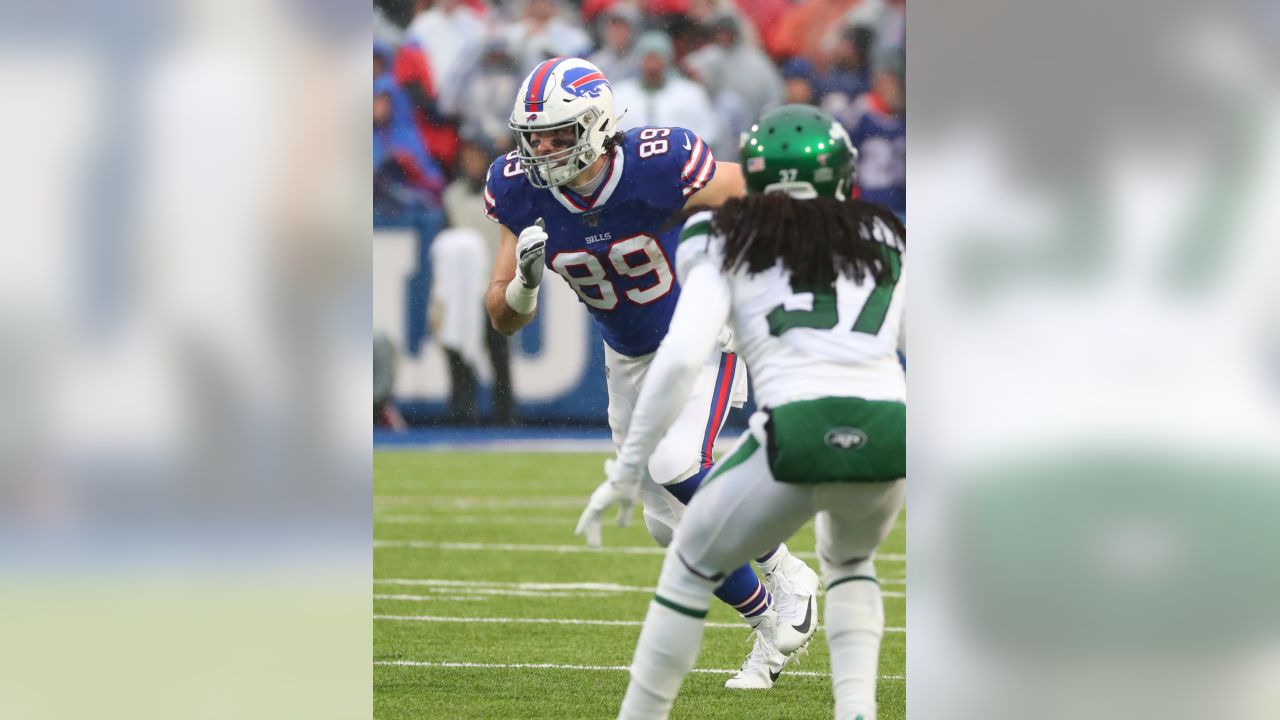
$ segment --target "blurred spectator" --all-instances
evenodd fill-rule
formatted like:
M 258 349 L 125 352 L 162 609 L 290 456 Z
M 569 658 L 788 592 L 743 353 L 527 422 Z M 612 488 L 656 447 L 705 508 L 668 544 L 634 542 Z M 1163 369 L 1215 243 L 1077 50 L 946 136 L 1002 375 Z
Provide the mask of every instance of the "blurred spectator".
M 527 0 L 522 19 L 507 30 L 508 47 L 522 77 L 529 72 L 540 62 L 551 57 L 566 56 L 586 56 L 592 48 L 591 38 L 576 24 L 568 22 L 560 16 L 561 7 L 558 0 Z
M 808 60 L 800 58 L 790 60 L 783 64 L 781 71 L 784 82 L 784 104 L 815 104 L 817 79 L 815 70 Z
M 760 37 L 754 25 L 748 21 L 745 15 L 733 0 L 691 0 L 690 9 L 688 17 L 694 24 L 702 28 L 710 28 L 717 20 L 728 17 L 737 21 L 737 29 L 741 42 L 757 47 L 761 47 Z
M 373 339 L 373 410 L 375 427 L 385 427 L 399 431 L 405 430 L 407 426 L 396 406 L 394 396 L 395 378 L 398 366 L 398 354 L 393 342 L 384 331 L 375 331 Z
M 380 14 L 388 21 L 397 27 L 402 29 L 407 27 L 412 21 L 415 14 L 415 8 L 416 0 L 372 0 L 376 14 Z
M 465 75 L 458 101 L 459 120 L 466 133 L 473 137 L 481 137 L 484 145 L 493 149 L 493 155 L 500 154 L 512 148 L 513 142 L 509 121 L 514 101 L 524 77 L 507 50 L 506 41 L 501 37 L 492 37 L 486 41 L 479 56 Z M 492 227 L 498 227 L 490 222 L 486 223 Z
M 415 40 L 411 39 L 399 47 L 394 57 L 393 77 L 413 102 L 415 108 L 414 119 L 431 154 L 447 169 L 453 165 L 458 143 L 457 131 L 453 123 L 442 111 L 429 58 Z
M 741 100 L 753 120 L 779 104 L 783 96 L 783 83 L 779 71 L 770 59 L 757 47 L 751 45 L 743 40 L 741 21 L 731 15 L 721 15 L 712 18 L 707 27 L 711 42 L 686 57 L 686 65 L 697 70 L 697 74 L 715 97 L 725 90 L 735 93 Z
M 374 80 L 372 151 L 375 214 L 390 218 L 408 217 L 418 212 L 439 206 L 438 195 L 443 185 L 441 172 L 436 162 L 428 152 L 414 123 L 411 103 L 389 73 L 384 72 Z
M 852 26 L 866 26 L 874 31 L 876 42 L 869 52 L 867 57 L 877 57 L 891 49 L 903 49 L 905 45 L 905 35 L 906 17 L 905 0 L 864 0 L 846 15 L 845 22 Z
M 720 142 L 712 145 L 713 152 L 719 157 L 732 157 L 738 155 L 738 137 L 753 124 L 763 108 L 778 104 L 782 96 L 782 80 L 775 67 L 761 51 L 742 42 L 738 33 L 738 20 L 728 15 L 712 19 L 705 31 L 712 41 L 685 57 L 684 65 L 690 76 L 708 89 L 714 112 L 721 122 Z
M 664 32 L 652 31 L 642 36 L 637 42 L 636 49 L 641 59 L 641 76 L 614 85 L 615 113 L 626 113 L 618 124 L 622 130 L 644 126 L 679 126 L 694 131 L 709 145 L 716 146 L 721 137 L 721 125 L 713 110 L 706 90 L 701 86 L 681 76 L 671 68 L 674 52 L 670 39 Z
M 692 0 L 643 0 L 643 10 L 648 22 L 648 27 L 663 30 L 674 43 L 675 55 L 680 59 L 690 49 L 687 44 L 695 33 L 696 23 L 690 16 L 692 7 Z
M 750 22 L 754 34 L 753 44 L 764 46 L 774 28 L 778 26 L 786 12 L 793 6 L 789 0 L 736 0 L 736 6 L 744 18 Z
M 804 57 L 816 64 L 822 63 L 823 54 L 828 53 L 834 45 L 838 34 L 843 27 L 842 18 L 853 8 L 865 0 L 805 0 L 788 10 L 781 20 L 766 36 L 770 54 L 777 58 Z
M 817 94 L 819 103 L 824 110 L 833 114 L 838 112 L 870 89 L 869 60 L 875 32 L 864 26 L 847 27 L 840 35 L 831 53 L 827 59 L 829 64 L 818 80 Z
M 478 13 L 463 0 L 418 0 L 416 7 L 418 11 L 407 31 L 409 38 L 417 43 L 425 52 L 435 80 L 436 95 L 446 113 L 452 113 L 452 101 L 456 98 L 460 63 L 468 53 L 478 46 L 484 31 L 484 24 Z
M 633 9 L 639 16 L 639 9 L 629 0 L 582 0 L 579 10 L 581 21 L 583 27 L 590 27 L 607 12 L 625 5 Z
M 412 119 L 414 111 L 414 105 L 409 95 L 394 79 L 392 71 L 394 62 L 395 50 L 393 46 L 375 41 L 373 48 L 373 78 L 376 85 L 381 78 L 391 78 L 394 91 L 388 90 L 387 94 L 389 99 L 395 107 L 393 108 L 398 118 L 405 118 Z
M 478 382 L 490 380 L 489 365 L 483 361 L 486 315 L 484 308 L 484 296 L 488 283 L 489 257 L 483 237 L 473 229 L 456 227 L 441 231 L 433 240 L 430 249 L 432 273 L 429 307 L 430 325 L 447 359 L 451 388 L 448 408 L 449 420 L 455 423 L 472 423 L 478 419 L 476 397 Z
M 499 152 L 482 138 L 477 142 L 464 141 L 459 152 L 459 177 L 445 189 L 443 202 L 450 227 L 465 229 L 484 239 L 489 257 L 496 257 L 500 243 L 501 229 L 499 225 L 490 221 L 485 213 L 485 202 L 483 196 L 487 171 L 491 161 Z M 486 316 L 482 314 L 481 325 L 493 372 L 493 423 L 510 424 L 514 421 L 514 405 L 511 387 L 509 338 L 494 330 Z
M 858 168 L 858 183 L 861 199 L 881 203 L 891 208 L 901 217 L 905 217 L 905 98 L 903 90 L 904 62 L 901 52 L 890 52 L 879 61 L 873 80 L 873 88 L 852 106 L 852 112 L 840 118 L 848 130 L 852 141 L 859 151 Z
M 640 63 L 634 47 L 637 33 L 640 27 L 641 16 L 631 5 L 620 4 L 603 13 L 600 17 L 601 48 L 589 56 L 588 60 L 597 66 L 614 85 L 622 81 L 638 76 Z
M 403 41 L 404 29 L 391 20 L 381 8 L 375 6 L 374 10 L 372 36 L 374 43 L 390 46 L 397 46 Z

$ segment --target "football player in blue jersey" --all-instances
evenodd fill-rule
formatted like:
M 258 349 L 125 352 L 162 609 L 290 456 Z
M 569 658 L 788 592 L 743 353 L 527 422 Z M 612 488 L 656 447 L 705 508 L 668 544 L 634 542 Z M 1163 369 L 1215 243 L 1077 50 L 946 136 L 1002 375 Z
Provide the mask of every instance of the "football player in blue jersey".
M 666 332 L 680 292 L 671 260 L 679 239 L 679 224 L 667 222 L 688 206 L 717 206 L 746 192 L 741 167 L 734 163 L 717 163 L 707 145 L 695 133 L 679 127 L 648 127 L 619 132 L 609 81 L 595 65 L 577 58 L 553 58 L 538 65 L 522 83 L 509 123 L 516 135 L 516 149 L 491 164 L 485 189 L 486 213 L 504 228 L 485 305 L 494 328 L 509 336 L 532 321 L 545 266 L 564 278 L 597 323 L 605 342 L 608 417 L 615 445 L 624 438 L 648 365 Z M 746 374 L 732 350 L 731 333 L 726 329 L 694 382 L 689 398 L 649 459 L 639 494 L 647 530 L 660 545 L 667 547 L 686 504 L 712 465 L 712 448 L 730 407 L 745 403 Z M 741 672 L 726 683 L 729 688 L 769 688 L 788 659 L 813 636 L 818 579 L 812 569 L 781 546 L 755 560 L 765 575 L 763 584 L 748 563 L 728 574 L 715 595 L 736 609 L 756 631 L 757 641 Z M 602 510 L 617 499 L 595 493 L 575 530 L 596 547 L 601 543 Z M 628 502 L 617 521 L 624 526 L 632 511 Z
M 906 149 L 905 126 L 905 100 L 903 82 L 903 63 L 900 53 L 890 53 L 881 60 L 874 77 L 872 90 L 862 96 L 842 118 L 852 142 L 858 152 L 859 200 L 889 206 L 900 219 L 905 221 L 905 157 Z

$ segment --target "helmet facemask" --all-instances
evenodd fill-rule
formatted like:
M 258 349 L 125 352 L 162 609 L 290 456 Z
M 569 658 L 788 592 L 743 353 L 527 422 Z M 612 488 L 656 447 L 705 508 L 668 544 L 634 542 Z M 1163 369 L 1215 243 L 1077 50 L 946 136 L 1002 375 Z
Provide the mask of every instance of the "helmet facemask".
M 603 153 L 602 128 L 595 127 L 602 121 L 604 114 L 598 107 L 589 107 L 565 122 L 548 125 L 527 125 L 511 122 L 510 126 L 516 135 L 516 149 L 527 178 L 531 185 L 538 188 L 548 188 L 567 184 L 597 160 Z M 534 133 L 547 134 L 571 128 L 574 132 L 573 145 L 544 154 L 537 154 L 532 143 Z

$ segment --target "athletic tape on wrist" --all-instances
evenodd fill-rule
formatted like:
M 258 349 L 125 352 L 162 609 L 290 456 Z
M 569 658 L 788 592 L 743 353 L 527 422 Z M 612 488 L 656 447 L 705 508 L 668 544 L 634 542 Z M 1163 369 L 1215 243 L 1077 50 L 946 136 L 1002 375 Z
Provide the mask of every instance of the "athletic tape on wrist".
M 537 307 L 538 287 L 526 288 L 518 277 L 511 280 L 506 288 L 505 297 L 507 304 L 518 313 L 524 315 L 531 314 Z

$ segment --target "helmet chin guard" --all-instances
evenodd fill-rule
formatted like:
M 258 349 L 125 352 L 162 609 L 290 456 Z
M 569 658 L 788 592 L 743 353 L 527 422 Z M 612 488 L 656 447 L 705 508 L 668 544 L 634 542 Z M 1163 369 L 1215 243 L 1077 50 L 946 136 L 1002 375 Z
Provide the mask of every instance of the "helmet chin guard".
M 612 94 L 608 81 L 600 70 L 590 62 L 576 58 L 553 58 L 538 65 L 522 84 L 508 124 L 516 135 L 516 150 L 529 182 L 537 188 L 548 188 L 567 184 L 603 155 L 605 140 L 616 130 Z M 573 145 L 541 154 L 533 146 L 534 133 L 555 133 L 573 130 Z

